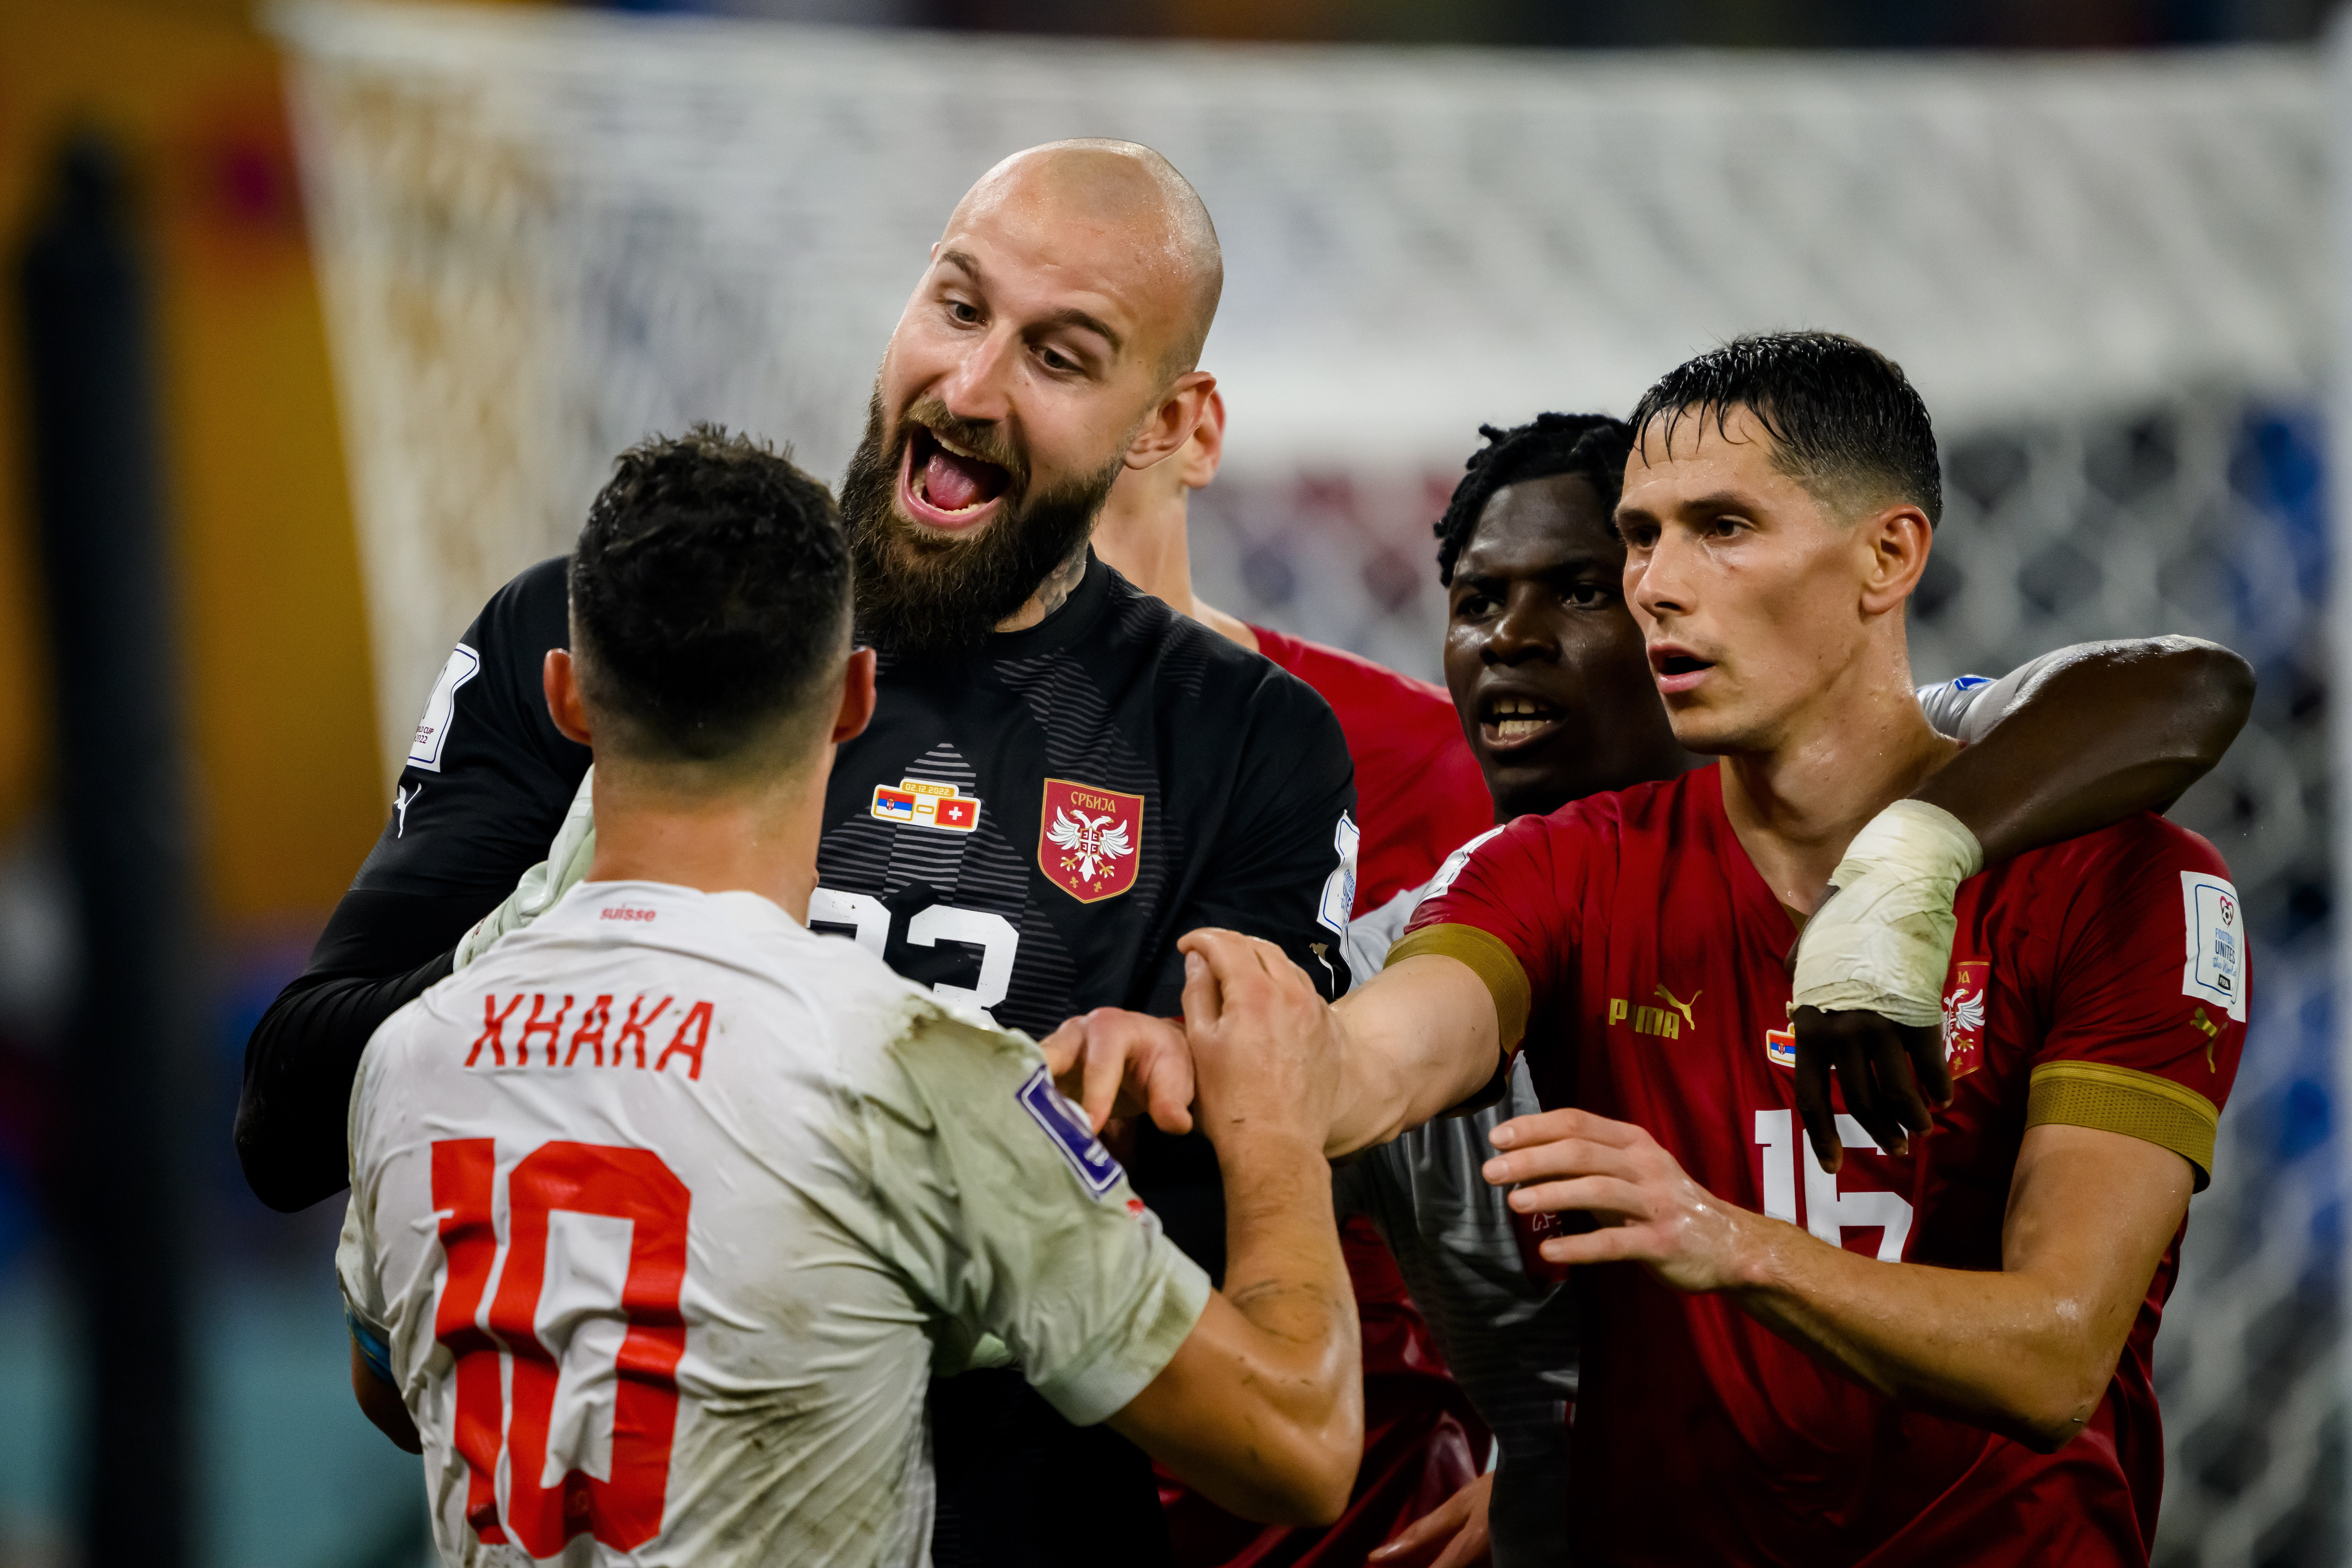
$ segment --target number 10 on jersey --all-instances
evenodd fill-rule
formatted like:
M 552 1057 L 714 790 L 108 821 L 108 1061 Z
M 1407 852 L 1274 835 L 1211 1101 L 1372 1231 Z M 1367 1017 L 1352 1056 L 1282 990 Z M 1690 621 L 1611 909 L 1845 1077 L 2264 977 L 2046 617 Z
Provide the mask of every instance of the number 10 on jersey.
M 690 1194 L 657 1155 L 647 1150 L 561 1142 L 544 1142 L 509 1173 L 507 1252 L 486 1314 L 482 1308 L 500 1245 L 493 1222 L 494 1140 L 461 1138 L 432 1144 L 432 1196 L 448 1269 L 434 1324 L 436 1339 L 455 1357 L 455 1447 L 468 1467 L 467 1521 L 484 1543 L 514 1542 L 537 1559 L 559 1555 L 569 1540 L 585 1531 L 614 1551 L 632 1551 L 661 1528 L 678 1398 L 676 1372 L 686 1344 L 681 1310 Z M 562 1345 L 544 1345 L 533 1327 L 545 1274 L 551 1215 L 559 1211 L 630 1220 L 630 1252 L 620 1307 L 628 1327 L 616 1358 L 609 1479 L 600 1480 L 566 1463 L 553 1485 L 543 1485 Z M 511 1359 L 511 1399 L 502 1392 L 502 1363 Z M 499 1496 L 503 1455 L 505 1498 Z

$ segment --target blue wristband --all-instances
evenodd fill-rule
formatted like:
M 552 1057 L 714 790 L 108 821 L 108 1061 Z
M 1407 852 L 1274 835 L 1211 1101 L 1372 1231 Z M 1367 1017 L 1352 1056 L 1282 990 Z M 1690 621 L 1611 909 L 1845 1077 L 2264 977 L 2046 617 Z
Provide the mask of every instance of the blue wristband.
M 375 1378 L 389 1386 L 397 1388 L 398 1384 L 391 1367 L 388 1343 L 382 1335 L 366 1324 L 346 1301 L 344 1305 L 344 1316 L 352 1342 L 359 1351 L 362 1361 Z

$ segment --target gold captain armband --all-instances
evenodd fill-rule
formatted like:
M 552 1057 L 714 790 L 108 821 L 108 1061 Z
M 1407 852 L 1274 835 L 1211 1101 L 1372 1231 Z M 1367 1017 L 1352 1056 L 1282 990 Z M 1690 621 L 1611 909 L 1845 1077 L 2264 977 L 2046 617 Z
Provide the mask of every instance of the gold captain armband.
M 2055 1123 L 2108 1131 L 2152 1142 L 2179 1153 L 2195 1167 L 2194 1190 L 2202 1191 L 2210 1183 L 2220 1112 L 2212 1101 L 2196 1091 L 2157 1075 L 2112 1064 L 2062 1059 L 2039 1065 L 2032 1072 L 2026 1121 L 2027 1126 Z
M 1383 967 L 1391 967 L 1412 956 L 1437 955 L 1452 958 L 1472 969 L 1489 992 L 1496 1008 L 1499 1043 L 1506 1057 L 1516 1051 L 1524 1037 L 1531 1005 L 1531 988 L 1518 959 L 1500 938 L 1473 925 L 1436 924 L 1408 934 L 1390 950 Z

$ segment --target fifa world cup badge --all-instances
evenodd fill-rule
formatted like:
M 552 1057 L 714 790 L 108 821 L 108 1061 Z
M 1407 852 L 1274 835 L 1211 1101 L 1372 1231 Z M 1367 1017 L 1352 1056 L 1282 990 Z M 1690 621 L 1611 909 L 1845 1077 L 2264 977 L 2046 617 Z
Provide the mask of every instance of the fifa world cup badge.
M 1039 867 L 1049 880 L 1084 904 L 1124 895 L 1135 884 L 1139 855 L 1144 797 L 1050 777 L 1044 784 L 1038 856 Z
M 1942 1002 L 1942 1038 L 1948 1067 L 1955 1081 L 1982 1066 L 1982 1049 L 1990 962 L 1980 959 L 1959 960 L 1952 965 Z

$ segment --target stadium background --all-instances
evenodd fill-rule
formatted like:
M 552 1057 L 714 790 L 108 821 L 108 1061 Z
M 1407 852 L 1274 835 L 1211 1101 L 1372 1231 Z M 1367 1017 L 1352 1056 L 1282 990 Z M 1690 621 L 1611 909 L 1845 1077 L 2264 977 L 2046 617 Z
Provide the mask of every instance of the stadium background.
M 122 157 L 122 236 L 148 291 L 173 617 L 160 679 L 180 700 L 179 820 L 196 866 L 181 1164 L 190 1251 L 184 1322 L 160 1289 L 155 1337 L 188 1336 L 188 1563 L 302 1567 L 421 1561 L 414 1472 L 350 1408 L 327 1256 L 339 1205 L 285 1220 L 244 1194 L 225 1137 L 245 1029 L 302 952 L 386 813 L 389 774 L 448 644 L 491 586 L 565 542 L 611 453 L 647 429 L 718 416 L 790 439 L 820 472 L 838 469 L 887 328 L 946 206 L 1001 153 L 1054 134 L 1129 133 L 1164 148 L 1202 185 L 1228 246 L 1228 299 L 1208 353 L 1234 410 L 1228 472 L 1194 507 L 1196 584 L 1213 604 L 1429 674 L 1442 616 L 1426 529 L 1483 420 L 1513 422 L 1544 407 L 1624 409 L 1655 371 L 1724 334 L 1767 325 L 1842 326 L 1903 359 L 1939 416 L 1951 501 L 1914 638 L 1919 678 L 1998 669 L 2072 638 L 2182 629 L 2230 642 L 2262 672 L 2254 723 L 2181 813 L 2231 857 L 2262 952 L 2247 1060 L 2158 1353 L 2172 1459 L 2159 1563 L 2281 1565 L 2345 1561 L 2345 1378 L 2331 821 L 2326 408 L 2352 258 L 2336 237 L 2352 80 L 2332 89 L 2315 7 L 2291 4 L 1462 5 L 817 0 L 731 21 L 545 9 L 246 13 L 232 2 L 0 4 L 0 223 L 14 258 L 54 214 L 63 139 L 98 135 Z M 0 338 L 0 1567 L 78 1561 L 91 1420 L 65 1184 L 78 889 L 57 825 L 58 668 L 32 514 L 24 298 L 14 273 Z

